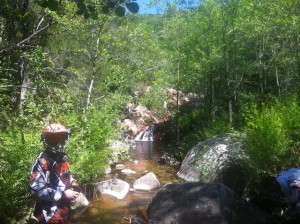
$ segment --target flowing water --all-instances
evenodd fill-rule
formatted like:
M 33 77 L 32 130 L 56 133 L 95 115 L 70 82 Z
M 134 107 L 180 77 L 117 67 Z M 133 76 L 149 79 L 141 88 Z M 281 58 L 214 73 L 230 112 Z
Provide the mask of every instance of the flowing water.
M 136 215 L 138 211 L 146 211 L 148 205 L 155 194 L 156 190 L 152 191 L 130 191 L 126 197 L 122 200 L 117 199 L 105 194 L 98 195 L 95 200 L 91 201 L 87 209 L 78 217 L 74 220 L 73 224 L 122 224 L 129 223 L 128 218 L 131 216 Z M 118 170 L 114 169 L 110 177 L 121 179 L 129 183 L 131 187 L 134 181 L 149 172 L 153 172 L 160 182 L 161 186 L 167 183 L 174 182 L 178 184 L 179 180 L 176 175 L 178 168 L 159 163 L 159 161 L 163 152 L 169 152 L 174 153 L 174 148 L 167 147 L 159 143 L 153 142 L 142 141 L 136 142 L 136 146 L 131 148 L 130 152 L 132 160 L 122 162 L 125 166 L 125 168 L 130 169 L 136 172 L 135 174 L 125 174 Z

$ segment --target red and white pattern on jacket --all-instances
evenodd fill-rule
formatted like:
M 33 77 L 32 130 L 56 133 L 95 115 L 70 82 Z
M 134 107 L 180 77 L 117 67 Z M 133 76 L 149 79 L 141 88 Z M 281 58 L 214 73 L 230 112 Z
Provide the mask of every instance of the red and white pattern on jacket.
M 37 201 L 35 209 L 34 214 L 41 222 L 48 223 L 65 223 L 69 220 L 70 208 L 70 201 L 63 198 L 63 191 L 71 188 L 71 184 L 74 179 L 73 179 L 69 169 L 70 167 L 69 161 L 66 155 L 61 158 L 57 162 L 50 158 L 48 154 L 43 151 L 38 157 L 33 165 L 31 175 L 30 182 L 32 194 Z

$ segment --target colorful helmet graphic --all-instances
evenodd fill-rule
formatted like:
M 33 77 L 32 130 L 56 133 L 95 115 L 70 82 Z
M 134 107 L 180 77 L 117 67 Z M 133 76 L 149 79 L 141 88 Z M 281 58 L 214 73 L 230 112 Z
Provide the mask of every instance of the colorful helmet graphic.
M 43 129 L 41 138 L 47 150 L 48 149 L 49 149 L 55 152 L 59 152 L 63 153 L 64 152 L 68 141 L 71 134 L 70 130 L 63 126 L 63 125 L 57 123 L 53 123 L 51 124 L 50 124 Z

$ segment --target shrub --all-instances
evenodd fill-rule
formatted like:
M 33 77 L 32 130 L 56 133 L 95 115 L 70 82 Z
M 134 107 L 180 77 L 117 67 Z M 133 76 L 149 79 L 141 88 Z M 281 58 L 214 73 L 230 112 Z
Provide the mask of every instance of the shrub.
M 288 154 L 286 155 L 285 162 L 286 167 L 284 167 L 284 168 L 296 166 L 299 166 L 299 162 L 300 151 L 299 153 L 300 145 L 300 131 L 299 133 L 300 127 L 300 107 L 298 103 L 296 98 L 292 98 L 287 104 L 288 105 L 280 105 L 279 109 L 280 109 L 282 115 L 282 119 L 287 138 L 289 142 L 289 146 L 290 150 Z
M 35 143 L 38 138 L 34 129 L 17 126 L 11 126 L 0 134 L 0 143 L 1 141 L 0 150 L 0 189 L 1 193 L 0 200 L 0 220 L 7 220 L 3 222 L 9 222 L 7 217 L 16 217 L 21 216 L 26 213 L 27 208 L 30 204 L 29 189 L 29 179 L 31 164 L 36 155 L 37 152 L 40 145 Z
M 284 166 L 284 160 L 282 160 L 289 150 L 285 127 L 281 115 L 280 111 L 277 110 L 276 107 L 263 107 L 260 113 L 255 107 L 253 110 L 251 115 L 247 117 L 247 125 L 246 129 L 248 148 L 251 164 L 257 171 L 262 171 L 263 173 L 267 173 L 272 174 L 274 171 L 277 172 L 278 166 Z

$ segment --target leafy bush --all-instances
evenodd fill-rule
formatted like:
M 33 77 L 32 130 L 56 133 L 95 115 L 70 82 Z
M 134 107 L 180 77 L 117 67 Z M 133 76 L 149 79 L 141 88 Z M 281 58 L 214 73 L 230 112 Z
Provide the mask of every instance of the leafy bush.
M 152 111 L 156 116 L 161 117 L 163 116 L 165 112 L 163 107 L 165 98 L 164 98 L 162 90 L 163 89 L 159 86 L 152 86 L 150 90 L 148 91 L 144 91 L 144 92 L 138 100 L 138 101 L 141 105 L 145 105 L 147 108 L 148 109 Z
M 41 130 L 47 122 L 51 121 L 59 122 L 65 125 L 71 130 L 72 134 L 67 150 L 69 157 L 70 155 L 72 172 L 83 184 L 91 182 L 103 173 L 107 165 L 111 155 L 111 151 L 108 144 L 121 135 L 116 126 L 117 120 L 122 117 L 120 114 L 124 107 L 124 102 L 128 99 L 115 93 L 113 96 L 103 99 L 99 105 L 95 106 L 91 106 L 89 110 L 84 113 L 82 111 L 74 112 L 71 107 L 63 105 L 68 103 L 68 99 L 61 103 L 62 107 L 51 102 L 51 112 L 46 118 L 42 115 L 44 111 L 42 107 L 31 102 L 24 107 L 23 115 L 19 116 L 13 115 L 7 115 L 7 128 L 0 131 L 0 188 L 1 192 L 0 201 L 0 220 L 5 223 L 14 222 L 11 217 L 19 218 L 28 212 L 31 202 L 29 188 L 29 183 L 30 171 L 32 163 L 35 158 L 43 149 L 40 139 Z M 42 120 L 47 119 L 47 121 Z
M 73 134 L 70 140 L 70 143 L 67 149 L 68 155 L 70 156 L 72 169 L 74 175 L 81 181 L 85 183 L 91 183 L 94 179 L 96 177 L 102 174 L 106 166 L 109 155 L 108 145 L 106 141 L 106 136 L 109 136 L 112 131 L 112 126 L 109 122 L 109 117 L 105 114 L 97 113 L 96 110 L 91 110 L 86 120 L 82 120 L 78 122 L 70 124 L 70 128 Z
M 264 106 L 260 112 L 254 107 L 252 111 L 252 114 L 247 117 L 247 125 L 246 130 L 248 146 L 248 150 L 250 158 L 251 163 L 256 170 L 271 174 L 277 171 L 277 166 L 284 166 L 284 160 L 282 160 L 289 150 L 286 132 L 280 111 L 277 110 L 276 107 L 268 107 Z
M 70 140 L 70 143 L 67 149 L 72 163 L 72 169 L 75 176 L 81 181 L 85 183 L 92 183 L 98 177 L 102 175 L 107 167 L 110 158 L 113 152 L 110 149 L 110 143 L 121 136 L 121 131 L 117 126 L 117 120 L 122 117 L 120 113 L 124 107 L 125 98 L 117 94 L 115 94 L 102 100 L 100 105 L 95 106 L 91 106 L 85 115 L 77 114 L 66 115 L 64 119 L 67 123 L 73 134 Z
M 288 167 L 299 166 L 299 162 L 300 151 L 299 153 L 300 145 L 300 131 L 299 133 L 300 127 L 300 107 L 298 103 L 297 104 L 297 100 L 294 96 L 286 105 L 281 105 L 277 108 L 281 111 L 282 117 L 281 115 L 287 139 L 289 142 L 289 146 L 290 150 L 285 159 L 285 166 Z
M 40 145 L 36 143 L 39 138 L 36 134 L 34 128 L 29 129 L 29 127 L 11 126 L 0 134 L 0 143 L 1 141 L 0 150 L 0 189 L 1 193 L 0 200 L 0 220 L 7 222 L 8 217 L 16 217 L 16 210 L 17 212 L 17 216 L 22 216 L 25 212 L 30 203 L 29 190 L 29 179 L 31 164 L 36 155 L 37 152 Z
M 232 131 L 232 128 L 230 124 L 226 118 L 218 117 L 214 117 L 212 120 L 209 128 L 205 128 L 204 132 L 207 139 L 208 138 L 209 138 L 219 134 L 224 133 L 231 131 Z

